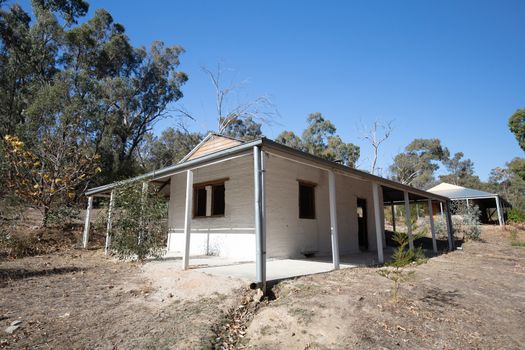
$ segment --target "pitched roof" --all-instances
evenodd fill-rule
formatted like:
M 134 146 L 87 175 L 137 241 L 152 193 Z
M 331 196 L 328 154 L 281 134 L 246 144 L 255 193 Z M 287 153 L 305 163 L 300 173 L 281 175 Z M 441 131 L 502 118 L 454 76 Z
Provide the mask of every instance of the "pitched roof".
M 450 198 L 451 199 L 468 199 L 473 198 L 492 197 L 499 196 L 496 194 L 487 192 L 470 188 L 468 188 L 443 182 L 438 185 L 431 188 L 426 191 Z
M 86 196 L 108 194 L 110 191 L 121 183 L 136 181 L 150 181 L 163 182 L 175 173 L 208 163 L 229 157 L 235 155 L 252 152 L 255 146 L 262 147 L 271 152 L 276 151 L 282 154 L 299 158 L 309 163 L 315 164 L 323 169 L 329 170 L 338 171 L 357 178 L 374 182 L 401 191 L 407 191 L 414 195 L 443 201 L 447 198 L 437 194 L 421 190 L 384 178 L 356 169 L 345 166 L 278 143 L 270 140 L 263 137 L 252 141 L 242 142 L 238 145 L 203 155 L 194 159 L 189 159 L 183 162 L 164 168 L 156 170 L 134 178 L 97 187 L 88 189 L 85 193 Z

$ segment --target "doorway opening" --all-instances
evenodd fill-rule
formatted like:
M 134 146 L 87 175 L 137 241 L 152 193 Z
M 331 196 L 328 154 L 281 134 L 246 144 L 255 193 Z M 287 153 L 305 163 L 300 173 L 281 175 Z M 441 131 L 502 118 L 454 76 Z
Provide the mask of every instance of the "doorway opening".
M 362 251 L 368 251 L 368 240 L 367 217 L 367 210 L 366 199 L 357 198 L 357 210 L 358 232 L 358 237 L 359 249 Z

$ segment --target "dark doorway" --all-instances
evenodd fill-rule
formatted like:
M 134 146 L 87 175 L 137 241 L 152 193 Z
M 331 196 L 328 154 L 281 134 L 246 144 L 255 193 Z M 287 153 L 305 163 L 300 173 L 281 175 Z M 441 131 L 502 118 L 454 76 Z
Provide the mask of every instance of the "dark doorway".
M 368 241 L 367 218 L 367 210 L 366 199 L 357 198 L 357 209 L 358 231 L 358 237 L 359 247 L 362 252 L 368 250 Z

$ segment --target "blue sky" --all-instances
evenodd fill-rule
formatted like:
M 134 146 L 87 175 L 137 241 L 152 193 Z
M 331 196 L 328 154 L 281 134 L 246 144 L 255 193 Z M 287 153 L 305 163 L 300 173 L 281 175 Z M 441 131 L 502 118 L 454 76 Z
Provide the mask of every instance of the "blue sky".
M 385 169 L 395 156 L 414 138 L 438 138 L 453 152 L 462 151 L 474 161 L 477 174 L 485 180 L 490 170 L 517 156 L 524 155 L 507 126 L 508 117 L 517 109 L 525 107 L 525 1 L 216 1 L 90 1 L 90 12 L 102 7 L 110 11 L 116 21 L 124 24 L 134 45 L 147 45 L 155 39 L 183 46 L 187 51 L 181 58 L 181 68 L 190 78 L 183 90 L 185 96 L 181 103 L 199 118 L 196 123 L 187 123 L 192 130 L 204 131 L 215 128 L 214 98 L 212 86 L 202 70 L 202 66 L 215 67 L 220 61 L 225 68 L 232 68 L 228 79 L 247 82 L 238 98 L 244 100 L 261 95 L 269 95 L 281 114 L 272 127 L 263 127 L 267 137 L 274 137 L 284 129 L 302 132 L 307 114 L 318 111 L 334 122 L 343 140 L 361 145 L 362 153 L 360 168 L 369 168 L 371 149 L 361 137 L 360 125 L 370 126 L 374 120 L 393 121 L 394 133 L 382 149 L 379 165 Z M 166 120 L 156 126 L 157 132 L 175 122 Z

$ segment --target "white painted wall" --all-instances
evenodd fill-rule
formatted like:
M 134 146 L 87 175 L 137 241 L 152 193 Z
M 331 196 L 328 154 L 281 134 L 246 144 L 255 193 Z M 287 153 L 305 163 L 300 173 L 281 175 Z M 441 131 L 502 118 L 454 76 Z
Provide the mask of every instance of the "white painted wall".
M 251 261 L 255 259 L 254 205 L 253 178 L 253 159 L 251 155 L 230 160 L 217 164 L 194 170 L 194 183 L 200 183 L 225 178 L 230 178 L 225 183 L 225 215 L 221 217 L 200 217 L 192 219 L 192 224 L 190 244 L 190 255 L 218 255 L 228 257 L 240 261 Z M 170 227 L 168 245 L 168 251 L 180 252 L 183 250 L 184 240 L 183 230 L 184 222 L 186 173 L 172 176 L 170 186 L 170 197 L 168 221 Z
M 317 251 L 319 256 L 331 256 L 331 250 L 328 185 L 328 176 L 326 171 L 271 155 L 265 154 L 266 178 L 267 258 L 302 257 L 302 251 Z M 220 255 L 240 261 L 255 260 L 254 204 L 253 177 L 253 157 L 249 156 L 239 158 L 203 168 L 194 171 L 194 182 L 197 183 L 229 177 L 229 181 L 225 182 L 225 193 L 226 209 L 224 217 L 213 218 L 194 218 L 192 222 L 192 232 L 190 244 L 190 255 Z M 358 239 L 357 206 L 357 198 L 365 198 L 367 203 L 367 219 L 369 250 L 376 249 L 375 227 L 371 183 L 336 174 L 337 206 L 339 233 L 339 246 L 341 255 L 359 252 Z M 184 214 L 185 174 L 179 174 L 172 177 L 170 187 L 169 233 L 168 247 L 170 251 L 181 251 L 184 243 L 183 230 Z M 317 184 L 315 191 L 316 207 L 316 219 L 299 219 L 298 180 L 310 181 Z M 383 199 L 380 192 L 381 204 Z
M 266 155 L 266 167 L 267 241 L 267 257 L 301 257 L 303 251 L 317 251 L 319 255 L 331 256 L 330 223 L 329 212 L 328 175 L 326 171 L 294 162 L 272 155 Z M 359 252 L 358 239 L 357 206 L 357 198 L 364 198 L 367 202 L 367 222 L 369 245 L 370 250 L 376 249 L 375 232 L 371 183 L 336 174 L 337 206 L 340 255 Z M 316 203 L 316 219 L 299 219 L 298 192 L 298 180 L 313 182 L 317 184 L 315 191 Z

